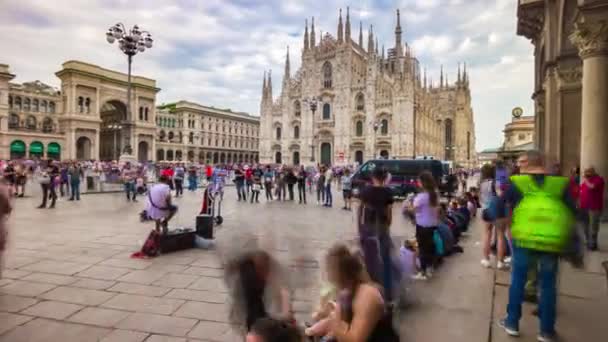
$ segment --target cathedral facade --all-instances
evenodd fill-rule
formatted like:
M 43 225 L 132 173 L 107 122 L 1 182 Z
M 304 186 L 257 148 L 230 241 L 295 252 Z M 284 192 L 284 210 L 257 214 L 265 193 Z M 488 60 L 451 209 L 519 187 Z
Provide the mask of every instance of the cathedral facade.
M 363 162 L 369 159 L 380 158 L 404 159 L 419 156 L 431 156 L 437 159 L 448 160 L 465 167 L 475 166 L 475 135 L 468 76 L 465 67 L 462 74 L 459 67 L 457 81 L 451 85 L 441 72 L 439 85 L 428 82 L 411 48 L 402 42 L 402 30 L 398 10 L 393 48 L 378 48 L 378 40 L 374 38 L 373 27 L 369 28 L 365 47 L 361 23 L 357 41 L 352 39 L 350 15 L 347 8 L 345 22 L 340 11 L 336 37 L 326 32 L 317 39 L 313 17 L 310 28 L 305 26 L 300 69 L 292 76 L 290 69 L 289 51 L 287 51 L 281 93 L 275 98 L 272 92 L 272 78 L 270 72 L 264 75 L 260 113 L 260 159 L 261 163 L 343 165 Z

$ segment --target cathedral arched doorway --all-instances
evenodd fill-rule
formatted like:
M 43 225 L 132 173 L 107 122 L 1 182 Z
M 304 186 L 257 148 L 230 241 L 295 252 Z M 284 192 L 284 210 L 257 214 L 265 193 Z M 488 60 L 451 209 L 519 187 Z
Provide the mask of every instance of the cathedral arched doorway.
M 147 142 L 145 141 L 140 141 L 138 145 L 138 161 L 143 162 L 147 162 L 148 160 L 148 151 L 149 147 Z
M 330 166 L 331 164 L 332 157 L 331 144 L 326 142 L 321 144 L 320 151 L 321 156 L 320 161 L 322 165 Z
M 92 159 L 91 156 L 91 140 L 87 137 L 82 137 L 78 138 L 76 142 L 76 158 L 79 160 L 88 160 Z
M 100 137 L 99 141 L 100 145 L 100 160 L 117 160 L 123 150 L 123 146 L 124 142 L 122 122 L 126 119 L 126 106 L 123 102 L 116 100 L 112 100 L 107 102 L 101 107 L 100 112 L 101 125 L 100 130 Z
M 363 164 L 363 151 L 359 150 L 358 150 L 356 151 L 355 152 L 355 160 L 359 165 Z
M 299 151 L 295 151 L 294 150 L 292 159 L 293 161 L 293 165 L 299 165 L 300 163 L 300 155 Z
M 281 152 L 277 151 L 275 154 L 275 163 L 277 164 L 281 164 L 282 162 L 282 156 Z

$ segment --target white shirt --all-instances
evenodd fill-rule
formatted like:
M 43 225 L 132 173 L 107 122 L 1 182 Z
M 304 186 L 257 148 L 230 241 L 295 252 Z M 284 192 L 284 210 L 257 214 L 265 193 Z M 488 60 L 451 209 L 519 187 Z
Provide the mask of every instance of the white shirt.
M 167 199 L 171 192 L 169 185 L 162 183 L 158 183 L 153 186 L 149 191 L 148 199 L 146 209 L 148 216 L 154 220 L 165 218 L 169 214 L 168 207 Z M 154 204 L 152 206 L 151 200 Z

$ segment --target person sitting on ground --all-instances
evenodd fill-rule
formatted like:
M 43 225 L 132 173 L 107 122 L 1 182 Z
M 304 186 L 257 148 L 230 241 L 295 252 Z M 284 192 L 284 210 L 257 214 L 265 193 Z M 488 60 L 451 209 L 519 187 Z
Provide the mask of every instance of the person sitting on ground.
M 335 308 L 334 304 L 337 299 L 336 287 L 329 283 L 322 285 L 318 309 L 313 312 L 312 317 L 315 323 L 305 329 L 305 335 L 309 337 L 325 337 L 325 339 L 330 339 L 333 337 L 329 334 L 330 322 L 331 324 L 330 315 Z
M 290 322 L 269 318 L 265 317 L 257 320 L 252 327 L 246 336 L 245 342 L 302 342 L 302 335 L 300 330 Z
M 165 235 L 168 230 L 168 223 L 176 213 L 178 209 L 177 206 L 172 204 L 171 191 L 169 184 L 172 181 L 166 176 L 162 174 L 159 178 L 159 183 L 152 186 L 148 193 L 148 199 L 146 209 L 147 214 L 150 219 L 154 220 L 156 224 L 155 230 L 160 233 L 161 226 Z
M 476 217 L 477 212 L 477 208 L 475 200 L 473 197 L 473 194 L 470 192 L 466 192 L 465 194 L 465 198 L 467 202 L 467 208 L 469 211 L 471 215 L 471 218 Z
M 459 198 L 457 201 L 457 212 L 459 212 L 464 217 L 465 221 L 464 231 L 468 231 L 468 226 L 470 222 L 471 217 L 471 213 L 468 208 L 467 203 L 467 199 L 465 198 Z
M 399 337 L 392 324 L 392 317 L 387 308 L 380 290 L 369 279 L 359 258 L 344 245 L 338 244 L 331 248 L 327 255 L 326 260 L 329 280 L 339 291 L 339 301 L 331 315 L 330 334 L 339 342 L 357 341 L 378 342 L 399 342 Z
M 400 260 L 402 269 L 402 273 L 404 277 L 404 279 L 408 279 L 418 273 L 419 269 L 418 254 L 418 250 L 417 243 L 415 239 L 406 239 L 400 249 Z

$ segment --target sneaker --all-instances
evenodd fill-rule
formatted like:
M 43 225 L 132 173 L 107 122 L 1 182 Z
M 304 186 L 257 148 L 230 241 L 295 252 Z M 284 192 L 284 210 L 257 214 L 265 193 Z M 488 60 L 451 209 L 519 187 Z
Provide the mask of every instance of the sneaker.
M 555 341 L 555 334 L 551 334 L 541 333 L 537 336 L 537 341 L 542 342 L 551 342 Z
M 433 275 L 434 271 L 433 267 L 428 267 L 425 273 L 427 278 L 431 278 Z
M 481 265 L 486 268 L 490 268 L 491 266 L 490 260 L 488 259 L 482 259 L 481 261 Z
M 499 327 L 503 328 L 508 335 L 510 336 L 517 337 L 520 335 L 519 330 L 508 326 L 506 322 L 506 319 L 503 319 L 498 322 Z
M 504 263 L 510 264 L 512 260 L 512 257 L 508 256 L 509 257 L 505 257 L 503 260 Z
M 509 265 L 505 263 L 499 261 L 497 264 L 497 269 L 500 270 L 507 270 L 509 267 Z
M 426 280 L 428 279 L 426 275 L 421 272 L 418 272 L 418 273 L 411 277 L 414 280 Z

